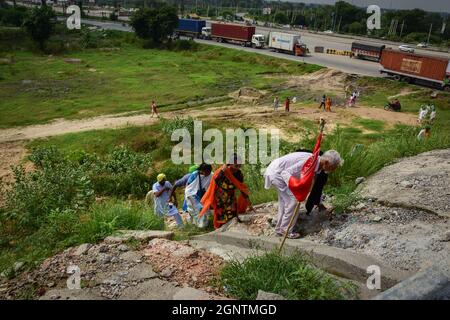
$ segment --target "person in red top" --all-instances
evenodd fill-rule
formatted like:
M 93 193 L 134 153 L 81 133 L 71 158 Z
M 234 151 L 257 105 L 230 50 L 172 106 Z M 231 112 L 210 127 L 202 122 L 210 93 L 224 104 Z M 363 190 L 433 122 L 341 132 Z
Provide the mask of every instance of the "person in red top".
M 289 97 L 286 97 L 285 104 L 285 111 L 288 112 L 289 112 L 290 104 L 290 102 Z
M 157 111 L 157 106 L 155 101 L 153 100 L 151 104 L 151 115 L 152 119 L 155 114 L 159 119 L 159 115 Z

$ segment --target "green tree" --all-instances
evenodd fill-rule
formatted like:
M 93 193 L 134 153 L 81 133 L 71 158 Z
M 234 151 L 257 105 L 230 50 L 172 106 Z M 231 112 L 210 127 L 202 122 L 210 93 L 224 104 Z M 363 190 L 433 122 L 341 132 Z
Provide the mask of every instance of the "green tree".
M 288 17 L 282 12 L 277 12 L 274 16 L 274 21 L 279 24 L 287 24 L 289 21 Z
M 157 43 L 163 42 L 168 36 L 172 34 L 178 23 L 178 18 L 176 8 L 168 6 L 163 6 L 159 8 L 144 8 L 139 10 L 132 16 L 130 24 L 138 37 L 143 39 L 152 40 Z
M 45 5 L 34 8 L 29 12 L 24 21 L 23 25 L 26 31 L 34 42 L 38 43 L 40 49 L 44 50 L 45 46 L 45 42 L 47 41 L 54 31 L 54 24 L 56 16 L 52 8 Z
M 348 32 L 354 34 L 360 34 L 364 33 L 365 29 L 365 27 L 359 22 L 354 22 L 349 25 L 348 26 Z

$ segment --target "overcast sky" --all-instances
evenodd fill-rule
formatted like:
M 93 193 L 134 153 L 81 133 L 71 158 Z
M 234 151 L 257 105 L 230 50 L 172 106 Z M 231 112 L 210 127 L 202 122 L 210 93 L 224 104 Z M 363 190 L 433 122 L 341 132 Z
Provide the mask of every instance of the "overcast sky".
M 359 6 L 378 5 L 383 8 L 391 9 L 411 9 L 418 8 L 423 9 L 428 11 L 445 12 L 450 12 L 450 0 L 344 0 L 347 2 L 352 3 Z M 333 0 L 286 0 L 292 2 L 315 3 L 328 4 L 333 4 L 337 1 Z

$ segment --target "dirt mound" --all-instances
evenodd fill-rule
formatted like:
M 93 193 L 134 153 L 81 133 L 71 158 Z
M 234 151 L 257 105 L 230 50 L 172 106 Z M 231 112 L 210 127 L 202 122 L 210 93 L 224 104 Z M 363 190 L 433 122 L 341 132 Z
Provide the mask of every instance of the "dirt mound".
M 307 87 L 315 90 L 316 91 L 321 91 L 328 92 L 332 91 L 341 93 L 343 92 L 348 81 L 354 78 L 354 76 L 348 74 L 337 70 L 331 69 L 323 69 L 316 72 L 300 76 L 291 76 L 288 80 L 286 84 L 291 87 L 297 86 L 300 87 Z
M 134 299 L 137 291 L 141 292 L 138 298 L 149 299 L 169 299 L 178 291 L 178 287 L 201 289 L 211 294 L 211 298 L 218 298 L 218 291 L 210 286 L 210 281 L 216 276 L 223 261 L 220 257 L 203 250 L 195 249 L 188 245 L 164 239 L 152 239 L 148 245 L 141 245 L 136 248 L 130 244 L 104 242 L 96 245 L 85 244 L 67 249 L 61 253 L 47 259 L 37 268 L 29 272 L 25 271 L 10 280 L 0 277 L 0 299 L 18 299 L 27 294 L 27 298 L 41 296 L 45 299 L 112 299 Z M 71 275 L 67 272 L 70 266 L 78 267 L 82 290 L 71 290 L 68 286 L 68 280 Z M 19 272 L 23 268 L 22 264 L 16 268 Z
M 254 88 L 248 87 L 243 87 L 238 90 L 233 92 L 229 94 L 230 97 L 238 101 L 243 102 L 248 102 L 255 103 L 257 102 L 264 97 L 267 93 L 266 91 L 261 91 Z
M 450 149 L 444 150 L 436 150 L 420 154 L 416 156 L 403 159 L 394 164 L 384 168 L 372 176 L 362 185 L 361 190 L 362 195 L 367 198 L 372 198 L 384 203 L 409 207 L 417 208 L 435 213 L 450 218 L 450 190 L 449 192 L 450 178 Z

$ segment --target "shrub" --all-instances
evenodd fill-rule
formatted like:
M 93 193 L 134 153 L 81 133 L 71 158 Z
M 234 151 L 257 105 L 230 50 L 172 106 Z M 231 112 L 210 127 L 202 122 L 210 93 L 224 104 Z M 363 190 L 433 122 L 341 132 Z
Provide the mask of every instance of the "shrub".
M 184 118 L 180 117 L 174 117 L 176 118 L 169 120 L 165 120 L 165 118 L 162 122 L 162 131 L 168 135 L 171 136 L 173 131 L 177 129 L 187 129 L 192 135 L 194 131 L 194 119 L 191 117 Z
M 280 294 L 289 299 L 305 299 L 309 300 L 324 299 L 343 299 L 355 296 L 355 289 L 351 284 L 342 282 L 334 278 L 311 264 L 306 257 L 298 253 L 295 253 L 289 256 L 284 256 L 274 251 L 258 256 L 252 256 L 240 262 L 237 260 L 233 260 L 226 265 L 221 271 L 220 276 L 220 282 L 226 289 L 229 294 L 233 297 L 246 300 L 255 299 L 259 290 Z
M 15 6 L 17 7 L 1 8 L 0 9 L 0 25 L 7 26 L 16 27 L 21 27 L 26 16 L 27 10 L 25 7 L 19 6 Z
M 43 50 L 45 42 L 47 41 L 54 31 L 54 22 L 56 15 L 52 8 L 48 6 L 40 6 L 32 9 L 27 15 L 23 23 L 24 28 L 30 36 L 32 40 L 39 44 L 40 49 Z
M 86 210 L 94 200 L 94 193 L 92 184 L 86 173 L 79 167 L 66 162 L 62 162 L 58 164 L 49 164 L 44 162 L 43 167 L 38 170 L 31 172 L 25 172 L 23 167 L 15 167 L 13 170 L 15 178 L 15 182 L 6 197 L 7 216 L 14 218 L 22 226 L 32 228 L 39 227 L 45 220 L 47 215 L 53 210 L 59 209 L 60 210 L 71 209 L 75 211 L 79 211 Z
M 124 204 L 124 202 L 112 201 L 101 204 L 94 205 L 89 213 L 83 217 L 83 222 L 80 226 L 77 233 L 77 242 L 81 243 L 88 242 L 92 243 L 98 241 L 120 229 L 139 230 L 160 230 L 164 228 L 164 220 L 152 213 L 148 207 L 141 203 Z

